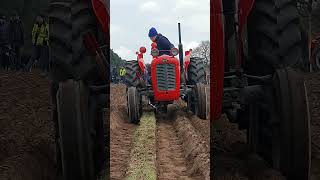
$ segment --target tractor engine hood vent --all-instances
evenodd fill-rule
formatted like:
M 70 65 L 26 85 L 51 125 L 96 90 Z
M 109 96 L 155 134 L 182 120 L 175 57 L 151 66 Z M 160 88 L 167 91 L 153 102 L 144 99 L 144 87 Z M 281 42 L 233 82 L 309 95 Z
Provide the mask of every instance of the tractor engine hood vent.
M 175 90 L 176 88 L 176 78 L 175 65 L 173 64 L 157 64 L 156 67 L 156 71 L 157 89 L 160 91 L 166 91 Z

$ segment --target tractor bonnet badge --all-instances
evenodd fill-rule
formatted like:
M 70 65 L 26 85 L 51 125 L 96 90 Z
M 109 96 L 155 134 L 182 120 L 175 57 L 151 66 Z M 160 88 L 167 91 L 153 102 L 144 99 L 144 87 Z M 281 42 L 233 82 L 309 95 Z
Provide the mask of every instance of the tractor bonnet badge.
M 164 59 L 163 58 L 163 63 L 167 63 L 168 60 Z

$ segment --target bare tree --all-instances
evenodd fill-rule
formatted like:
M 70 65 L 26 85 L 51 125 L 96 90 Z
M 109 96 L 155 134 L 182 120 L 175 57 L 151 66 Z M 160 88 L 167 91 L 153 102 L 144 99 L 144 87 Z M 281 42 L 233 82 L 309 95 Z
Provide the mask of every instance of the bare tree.
M 192 52 L 191 56 L 194 57 L 199 57 L 204 59 L 204 63 L 207 64 L 211 63 L 210 62 L 210 41 L 206 40 L 208 41 L 202 41 L 199 46 L 195 48 Z

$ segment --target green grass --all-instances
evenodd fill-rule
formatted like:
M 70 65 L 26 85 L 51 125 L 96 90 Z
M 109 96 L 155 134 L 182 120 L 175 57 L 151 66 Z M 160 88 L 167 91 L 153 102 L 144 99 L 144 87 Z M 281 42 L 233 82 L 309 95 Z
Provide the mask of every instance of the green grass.
M 154 114 L 150 112 L 146 112 L 142 117 L 140 121 L 140 124 L 136 130 L 134 134 L 133 145 L 130 155 L 130 159 L 128 173 L 126 180 L 157 180 L 156 165 L 156 121 L 154 117 Z

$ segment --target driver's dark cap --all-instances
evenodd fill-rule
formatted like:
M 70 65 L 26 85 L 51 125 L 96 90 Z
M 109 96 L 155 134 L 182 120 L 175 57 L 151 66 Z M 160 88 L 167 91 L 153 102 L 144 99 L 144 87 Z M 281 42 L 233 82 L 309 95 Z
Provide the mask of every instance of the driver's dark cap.
M 154 37 L 154 36 L 158 35 L 158 34 L 157 30 L 153 27 L 151 28 L 150 28 L 148 36 L 150 37 Z

